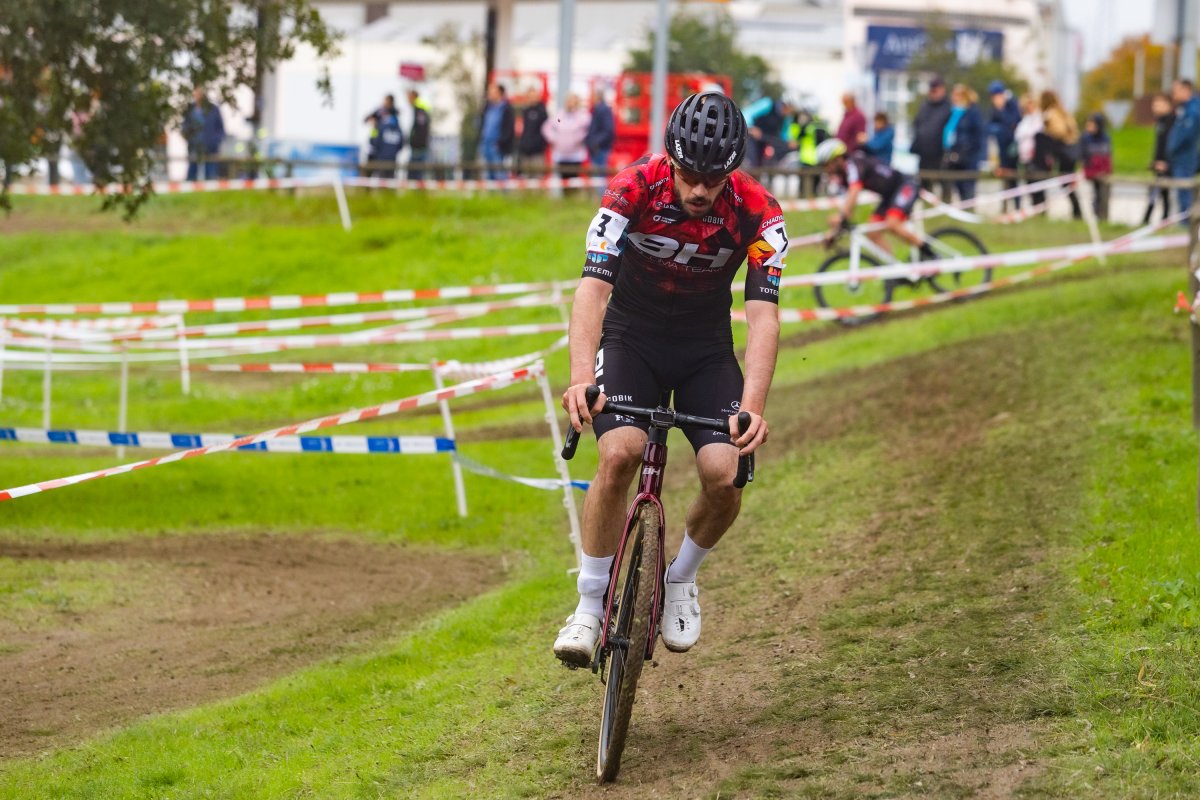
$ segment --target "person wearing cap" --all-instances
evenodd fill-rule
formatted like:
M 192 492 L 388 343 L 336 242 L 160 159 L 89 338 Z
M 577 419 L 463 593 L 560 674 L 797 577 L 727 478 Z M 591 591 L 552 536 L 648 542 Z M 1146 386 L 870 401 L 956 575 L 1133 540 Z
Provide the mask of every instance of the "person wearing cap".
M 998 156 L 997 174 L 1005 178 L 1005 189 L 1011 189 L 1017 185 L 1017 171 L 1019 163 L 1018 147 L 1015 136 L 1017 127 L 1021 122 L 1022 114 L 1017 102 L 1002 80 L 993 80 L 988 87 L 992 108 L 988 123 L 988 135 L 996 143 Z M 1020 209 L 1020 197 L 1014 200 L 1016 209 Z
M 748 146 L 747 123 L 739 107 L 722 93 L 708 92 L 688 96 L 670 115 L 664 138 L 666 154 L 647 155 L 614 176 L 587 231 L 584 270 L 574 297 L 570 325 L 570 384 L 561 401 L 576 432 L 591 424 L 597 436 L 599 467 L 584 500 L 578 604 L 555 640 L 553 654 L 570 668 L 590 665 L 601 628 L 612 565 L 626 516 L 627 492 L 641 465 L 649 425 L 627 417 L 595 413 L 609 398 L 641 407 L 657 407 L 665 391 L 673 393 L 673 408 L 688 414 L 730 420 L 730 434 L 684 428 L 694 450 L 700 490 L 686 517 L 681 548 L 665 570 L 661 632 L 664 645 L 674 653 L 689 650 L 700 636 L 701 622 L 696 576 L 699 566 L 738 516 L 742 490 L 732 486 L 739 455 L 749 455 L 768 439 L 768 426 L 763 416 L 776 360 L 779 331 L 778 296 L 788 245 L 783 215 L 777 200 L 751 176 L 738 170 Z M 747 265 L 744 291 L 747 326 L 743 372 L 734 349 L 730 318 L 732 280 L 744 261 Z M 586 389 L 593 383 L 603 391 L 589 407 Z M 738 425 L 738 411 L 751 415 L 747 427 Z
M 927 97 L 919 109 L 914 119 L 912 127 L 913 135 L 909 151 L 918 156 L 920 171 L 941 170 L 944 154 L 943 135 L 952 110 L 948 99 L 944 80 L 940 76 L 936 76 L 929 81 Z M 925 178 L 922 182 L 922 187 L 928 190 L 932 187 L 932 182 Z

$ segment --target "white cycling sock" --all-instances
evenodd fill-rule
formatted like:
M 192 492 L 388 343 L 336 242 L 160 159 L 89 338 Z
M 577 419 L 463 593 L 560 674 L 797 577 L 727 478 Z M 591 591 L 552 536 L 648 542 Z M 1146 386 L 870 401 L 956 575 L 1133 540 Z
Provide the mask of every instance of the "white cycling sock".
M 575 614 L 586 613 L 601 619 L 604 614 L 604 596 L 609 584 L 609 571 L 615 556 L 594 557 L 583 554 L 581 568 L 576 582 L 580 597 Z
M 690 537 L 685 530 L 679 553 L 669 567 L 667 573 L 667 582 L 674 583 L 686 583 L 695 581 L 697 571 L 706 556 L 710 553 L 712 548 L 703 548 L 696 544 Z

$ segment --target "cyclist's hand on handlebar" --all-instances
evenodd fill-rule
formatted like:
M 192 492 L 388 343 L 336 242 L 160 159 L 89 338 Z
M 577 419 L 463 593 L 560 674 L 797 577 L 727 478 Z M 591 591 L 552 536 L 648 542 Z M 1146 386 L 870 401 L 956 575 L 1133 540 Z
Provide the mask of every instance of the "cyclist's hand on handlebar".
M 768 426 L 766 420 L 758 414 L 751 412 L 745 412 L 750 414 L 751 420 L 745 431 L 739 430 L 737 415 L 731 416 L 729 420 L 731 438 L 735 446 L 739 447 L 741 456 L 752 454 L 760 445 L 766 442 L 768 435 Z
M 569 387 L 562 396 L 562 406 L 568 413 L 572 425 L 577 432 L 582 432 L 583 423 L 591 424 L 593 420 L 592 412 L 603 408 L 607 399 L 605 394 L 601 392 L 595 404 L 589 410 L 586 399 L 586 389 L 593 384 L 589 382 L 575 384 Z

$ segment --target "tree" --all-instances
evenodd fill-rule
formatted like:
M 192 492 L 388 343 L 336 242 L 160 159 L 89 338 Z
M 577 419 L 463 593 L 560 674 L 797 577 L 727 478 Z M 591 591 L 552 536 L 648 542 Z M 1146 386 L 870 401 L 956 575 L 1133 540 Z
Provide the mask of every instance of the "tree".
M 446 22 L 431 35 L 423 38 L 422 42 L 435 48 L 444 55 L 442 62 L 431 69 L 432 76 L 453 86 L 455 106 L 462 114 L 459 126 L 461 154 L 460 161 L 467 163 L 474 160 L 480 137 L 479 125 L 483 109 L 484 98 L 480 91 L 483 56 L 483 37 L 478 32 L 462 35 L 458 25 Z
M 950 87 L 959 82 L 970 87 L 982 98 L 988 98 L 988 86 L 994 80 L 1001 80 L 1013 94 L 1018 96 L 1028 90 L 1028 82 L 1014 67 L 998 59 L 980 59 L 968 65 L 961 62 L 955 49 L 955 32 L 939 19 L 934 18 L 927 21 L 925 25 L 926 38 L 924 48 L 909 61 L 908 72 L 914 78 L 922 75 L 939 74 Z M 921 100 L 916 99 L 909 113 L 914 113 Z
M 670 22 L 668 49 L 668 71 L 673 72 L 702 72 L 727 75 L 732 79 L 734 100 L 743 102 L 764 96 L 779 97 L 783 94 L 783 85 L 772 76 L 770 65 L 762 57 L 746 53 L 739 48 L 736 42 L 736 24 L 726 11 L 707 17 L 685 11 L 674 14 Z M 652 71 L 655 33 L 648 30 L 645 46 L 629 51 L 626 70 L 638 72 Z
M 0 205 L 8 207 L 7 180 L 13 169 L 57 150 L 60 143 L 69 142 L 90 170 L 98 187 L 116 183 L 122 190 L 105 196 L 105 208 L 118 206 L 131 216 L 149 196 L 153 155 L 167 127 L 179 121 L 194 86 L 203 85 L 220 98 L 231 101 L 236 86 L 258 87 L 262 72 L 291 57 L 299 43 L 310 45 L 323 60 L 337 54 L 337 39 L 307 0 L 104 0 L 7 0 L 0 21 L 0 162 L 6 173 L 5 189 L 0 190 Z M 318 82 L 328 98 L 331 86 L 325 72 Z
M 1144 52 L 1144 87 L 1156 92 L 1162 84 L 1165 46 L 1151 43 L 1149 36 L 1127 38 L 1112 51 L 1106 61 L 1086 73 L 1083 78 L 1080 106 L 1081 113 L 1103 112 L 1103 102 L 1110 100 L 1128 100 L 1134 98 L 1134 73 L 1139 50 Z

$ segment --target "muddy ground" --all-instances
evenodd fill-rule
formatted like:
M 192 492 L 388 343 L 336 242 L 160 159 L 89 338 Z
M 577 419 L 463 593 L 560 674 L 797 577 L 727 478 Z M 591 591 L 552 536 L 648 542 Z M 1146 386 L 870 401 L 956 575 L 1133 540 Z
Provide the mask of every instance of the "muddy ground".
M 0 557 L 27 560 L 104 562 L 117 586 L 108 603 L 56 613 L 48 620 L 0 619 L 0 758 L 59 747 L 152 713 L 194 706 L 243 692 L 315 661 L 351 652 L 411 627 L 433 610 L 457 604 L 505 577 L 476 556 L 428 552 L 406 547 L 280 535 L 244 538 L 209 535 L 120 541 L 91 544 L 0 541 Z

